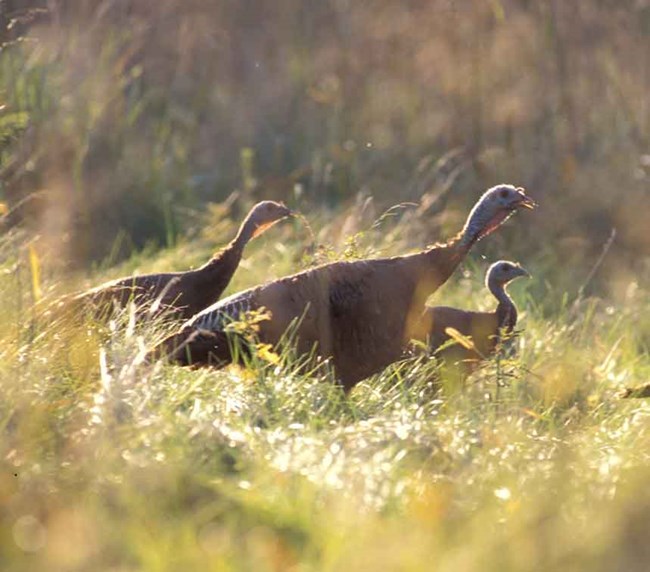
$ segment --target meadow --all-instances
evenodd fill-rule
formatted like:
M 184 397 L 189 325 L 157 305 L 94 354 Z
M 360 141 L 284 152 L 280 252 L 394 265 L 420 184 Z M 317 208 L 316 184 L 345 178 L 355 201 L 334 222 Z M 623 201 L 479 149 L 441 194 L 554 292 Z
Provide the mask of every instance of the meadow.
M 256 3 L 81 0 L 77 3 L 0 1 L 0 200 L 4 206 L 0 260 L 0 566 L 7 571 L 160 570 L 535 570 L 646 571 L 650 563 L 650 486 L 650 406 L 645 399 L 622 399 L 622 391 L 650 382 L 649 90 L 650 9 L 642 2 L 430 2 L 398 2 L 278 1 L 273 7 Z M 500 181 L 524 185 L 541 207 L 518 215 L 477 247 L 430 303 L 489 310 L 495 303 L 483 285 L 484 271 L 497 258 L 517 259 L 533 276 L 510 287 L 520 312 L 516 356 L 491 360 L 461 387 L 436 387 L 437 362 L 426 355 L 410 357 L 343 394 L 325 365 L 309 367 L 289 350 L 253 353 L 247 368 L 189 370 L 164 364 L 143 365 L 138 358 L 174 326 L 160 319 L 134 326 L 130 307 L 105 326 L 85 316 L 45 315 L 59 297 L 122 275 L 196 267 L 233 236 L 245 208 L 260 198 L 283 199 L 306 216 L 313 231 L 297 220 L 282 222 L 250 244 L 227 294 L 325 261 L 402 254 L 454 235 L 479 192 Z

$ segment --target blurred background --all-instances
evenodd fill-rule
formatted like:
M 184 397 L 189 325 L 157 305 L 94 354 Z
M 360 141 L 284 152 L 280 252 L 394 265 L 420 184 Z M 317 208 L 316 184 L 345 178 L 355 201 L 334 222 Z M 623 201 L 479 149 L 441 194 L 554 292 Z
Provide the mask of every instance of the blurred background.
M 379 211 L 401 201 L 418 202 L 417 217 L 427 228 L 424 238 L 430 241 L 448 237 L 484 188 L 503 181 L 525 186 L 543 207 L 507 233 L 513 257 L 531 251 L 548 265 L 564 268 L 570 285 L 572 267 L 593 265 L 614 228 L 618 235 L 595 283 L 602 293 L 616 293 L 647 273 L 650 265 L 650 3 L 646 0 L 595 0 L 575 2 L 556 0 L 439 0 L 423 1 L 277 0 L 273 2 L 210 0 L 0 0 L 0 199 L 10 209 L 3 221 L 5 229 L 20 227 L 40 236 L 49 266 L 61 272 L 87 268 L 107 258 L 117 261 L 148 245 L 171 246 L 196 222 L 206 203 L 219 203 L 238 190 L 243 204 L 263 198 L 281 199 L 305 212 L 342 209 L 371 199 Z

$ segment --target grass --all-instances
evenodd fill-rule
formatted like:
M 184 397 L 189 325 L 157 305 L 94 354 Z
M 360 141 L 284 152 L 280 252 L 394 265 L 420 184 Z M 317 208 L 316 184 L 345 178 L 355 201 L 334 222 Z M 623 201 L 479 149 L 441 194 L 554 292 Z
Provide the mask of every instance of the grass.
M 0 277 L 1 304 L 0 415 L 0 556 L 4 570 L 328 570 L 644 570 L 650 556 L 646 540 L 650 499 L 650 408 L 644 400 L 620 400 L 619 388 L 647 382 L 650 366 L 644 317 L 650 310 L 650 294 L 639 286 L 621 303 L 593 298 L 548 306 L 535 297 L 536 281 L 512 285 L 523 329 L 517 358 L 480 369 L 462 391 L 432 392 L 435 362 L 413 357 L 364 382 L 346 398 L 323 367 L 307 375 L 287 353 L 278 365 L 255 355 L 251 367 L 192 371 L 160 364 L 152 368 L 136 365 L 135 358 L 166 325 L 148 323 L 140 329 L 127 328 L 128 312 L 102 333 L 90 323 L 30 321 L 30 269 L 22 238 L 5 239 Z M 296 227 L 285 224 L 253 244 L 232 288 L 238 289 L 299 267 L 307 246 Z M 192 242 L 91 275 L 91 283 L 137 268 L 184 267 L 188 260 L 202 261 L 214 247 L 205 234 Z M 485 264 L 474 256 L 434 299 L 465 307 L 489 308 L 492 303 L 481 282 Z M 329 257 L 401 250 L 410 242 L 408 220 L 393 224 L 384 241 L 368 230 L 328 250 Z M 44 278 L 45 297 L 80 286 L 83 280 L 58 286 Z M 543 296 L 562 300 L 562 293 L 547 285 Z M 524 262 L 535 272 L 535 259 Z
M 0 569 L 9 571 L 160 570 L 495 570 L 647 570 L 650 554 L 647 533 L 650 517 L 650 410 L 646 400 L 620 399 L 621 388 L 646 384 L 650 377 L 648 183 L 650 179 L 647 56 L 650 7 L 638 1 L 564 3 L 497 0 L 461 7 L 461 2 L 400 3 L 278 0 L 272 3 L 84 0 L 74 4 L 36 0 L 0 1 L 0 214 L 4 214 L 0 250 Z M 195 267 L 233 234 L 245 205 L 262 198 L 281 199 L 307 213 L 316 237 L 299 224 L 283 222 L 251 245 L 229 289 L 231 293 L 318 262 L 401 253 L 452 235 L 479 191 L 500 181 L 524 185 L 542 206 L 535 217 L 518 217 L 479 247 L 431 302 L 483 310 L 494 305 L 482 282 L 487 263 L 505 257 L 521 261 L 534 279 L 512 285 L 523 329 L 516 358 L 488 363 L 460 389 L 433 392 L 436 363 L 420 356 L 395 365 L 343 396 L 324 366 L 306 372 L 290 352 L 253 354 L 251 367 L 213 371 L 137 365 L 137 357 L 172 326 L 161 322 L 130 328 L 128 311 L 104 328 L 79 316 L 42 319 L 43 309 L 59 297 L 123 275 Z M 597 260 L 613 228 L 618 233 L 601 266 Z M 232 213 L 223 203 L 235 188 L 241 192 Z

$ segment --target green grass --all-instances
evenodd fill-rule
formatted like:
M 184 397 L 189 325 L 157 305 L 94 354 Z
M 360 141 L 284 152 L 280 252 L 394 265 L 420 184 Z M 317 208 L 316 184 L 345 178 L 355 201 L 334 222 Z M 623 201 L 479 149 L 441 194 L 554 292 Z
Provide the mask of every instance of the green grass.
M 157 323 L 129 330 L 126 314 L 102 333 L 91 324 L 31 320 L 30 270 L 22 237 L 4 239 L 0 272 L 0 431 L 0 558 L 3 570 L 242 570 L 645 570 L 650 557 L 646 536 L 650 510 L 650 406 L 643 400 L 620 400 L 618 389 L 648 381 L 650 364 L 647 348 L 650 293 L 638 286 L 622 301 L 590 299 L 562 304 L 563 293 L 537 278 L 511 287 L 521 310 L 518 358 L 480 369 L 461 391 L 433 392 L 434 361 L 414 357 L 361 384 L 346 398 L 323 366 L 306 375 L 286 353 L 278 366 L 254 355 L 251 369 L 190 370 L 160 364 L 153 367 L 137 366 L 137 357 L 166 326 Z M 238 289 L 295 270 L 310 261 L 309 246 L 300 228 L 287 223 L 251 245 L 231 289 Z M 154 256 L 150 254 L 63 284 L 46 275 L 43 290 L 48 297 L 130 271 L 178 268 L 203 261 L 215 247 L 208 228 L 199 237 Z M 399 252 L 417 243 L 406 221 L 385 228 L 385 237 L 368 230 L 319 252 L 329 257 Z M 481 282 L 487 264 L 479 258 L 482 247 L 432 300 L 465 307 L 488 308 L 492 303 Z M 314 225 L 332 235 L 338 221 Z M 535 275 L 536 259 L 522 261 Z M 507 235 L 518 220 L 501 231 Z
M 459 10 L 456 2 L 216 2 L 82 0 L 74 3 L 19 0 L 0 2 L 0 208 L 12 209 L 0 239 L 0 570 L 334 570 L 627 570 L 648 570 L 650 408 L 645 400 L 620 400 L 619 389 L 650 382 L 650 315 L 648 215 L 648 4 L 637 1 L 567 3 L 494 0 Z M 534 216 L 517 218 L 477 247 L 458 273 L 430 301 L 467 308 L 493 307 L 482 280 L 489 261 L 513 257 L 531 271 L 534 279 L 513 284 L 522 329 L 517 359 L 487 364 L 460 390 L 432 391 L 437 365 L 424 357 L 408 359 L 343 395 L 323 366 L 308 371 L 286 351 L 275 365 L 260 351 L 248 370 L 198 371 L 137 365 L 138 357 L 171 327 L 161 322 L 130 329 L 128 311 L 106 329 L 76 317 L 43 319 L 43 310 L 59 297 L 123 275 L 195 267 L 233 235 L 245 206 L 261 198 L 282 199 L 308 213 L 316 239 L 299 223 L 283 222 L 251 245 L 226 294 L 329 260 L 401 253 L 453 235 L 479 191 L 500 181 L 524 185 L 542 205 Z M 596 261 L 613 227 L 618 234 L 601 267 Z M 401 200 L 420 204 L 398 209 L 381 218 L 382 209 Z M 241 198 L 231 213 L 222 202 L 237 187 Z

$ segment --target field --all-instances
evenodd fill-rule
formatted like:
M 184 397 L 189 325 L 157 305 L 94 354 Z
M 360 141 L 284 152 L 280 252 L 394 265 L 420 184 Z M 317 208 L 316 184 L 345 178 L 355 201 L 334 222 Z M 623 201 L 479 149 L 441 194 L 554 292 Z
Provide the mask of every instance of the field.
M 621 397 L 624 389 L 650 383 L 649 81 L 650 9 L 642 2 L 524 2 L 396 2 L 279 1 L 273 9 L 255 3 L 82 0 L 73 11 L 56 2 L 0 2 L 0 201 L 3 207 L 0 271 L 0 569 L 10 571 L 265 570 L 494 570 L 646 571 L 650 566 L 650 403 Z M 521 262 L 533 276 L 510 287 L 520 313 L 516 356 L 491 360 L 460 387 L 436 388 L 437 362 L 429 357 L 410 357 L 360 384 L 346 397 L 325 366 L 309 368 L 290 349 L 253 352 L 248 368 L 189 370 L 164 364 L 142 365 L 139 357 L 174 326 L 159 319 L 134 327 L 130 307 L 108 325 L 50 311 L 60 297 L 126 274 L 195 268 L 232 237 L 247 207 L 260 198 L 283 199 L 310 221 L 285 220 L 249 245 L 228 294 L 326 261 L 408 253 L 454 235 L 479 192 L 500 181 L 525 186 L 541 208 L 518 214 L 478 246 L 429 302 L 483 310 L 495 305 L 482 283 L 488 263 L 503 257 Z

